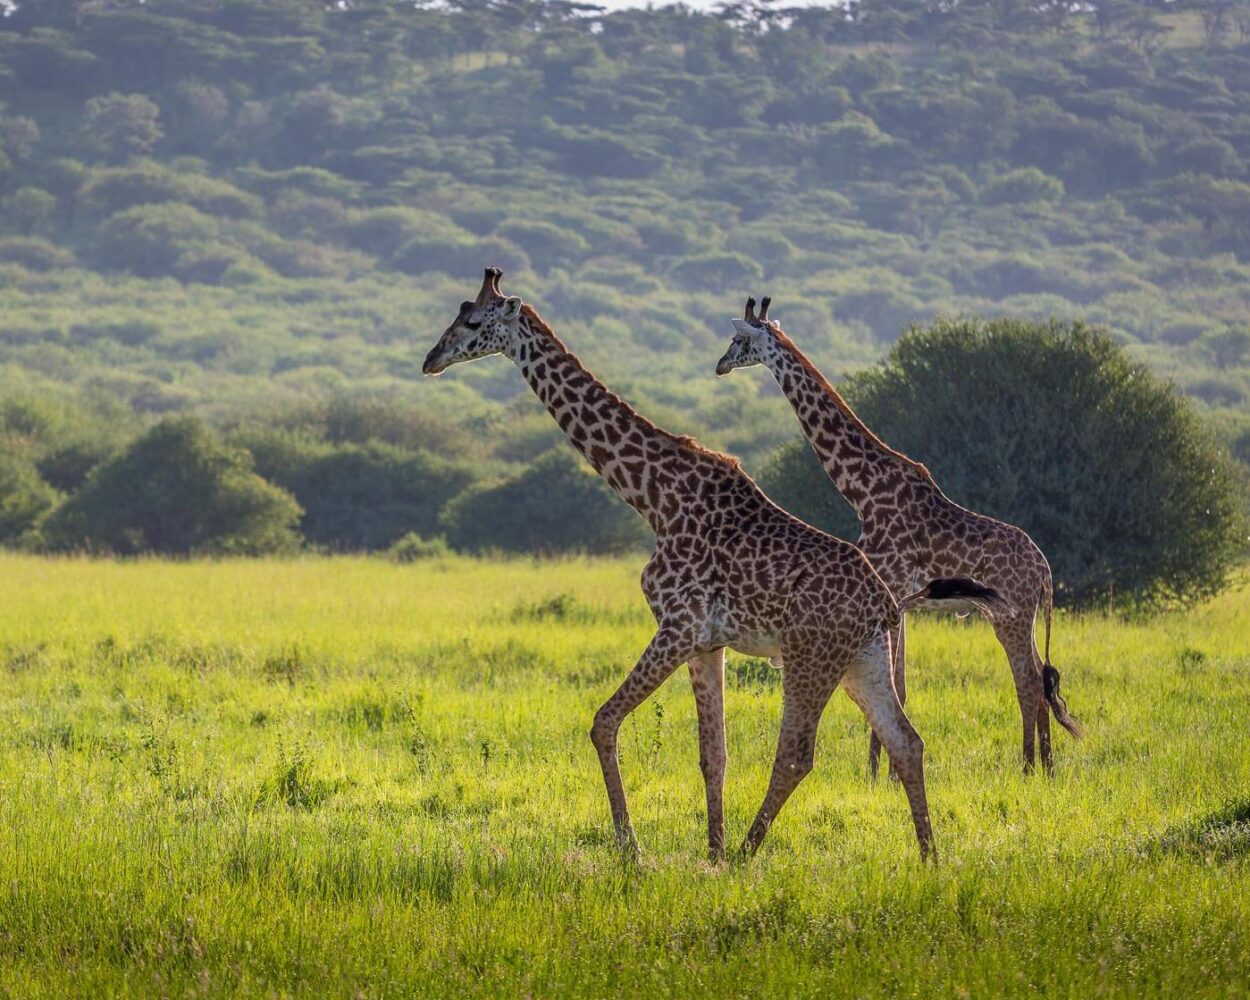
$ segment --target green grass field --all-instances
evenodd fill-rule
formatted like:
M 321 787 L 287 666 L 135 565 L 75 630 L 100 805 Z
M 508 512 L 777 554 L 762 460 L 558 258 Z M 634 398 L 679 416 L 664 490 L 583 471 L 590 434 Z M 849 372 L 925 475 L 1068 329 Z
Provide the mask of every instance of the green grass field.
M 204 563 L 50 561 L 4 555 L 0 576 L 0 996 L 193 996 L 714 995 L 990 996 L 1244 996 L 1250 993 L 1250 594 L 1234 592 L 1203 608 L 1142 625 L 1060 615 L 1053 644 L 1069 701 L 1090 732 L 1079 745 L 1059 732 L 1055 780 L 1019 774 L 1018 716 L 1008 672 L 985 624 L 922 619 L 909 634 L 911 715 L 928 746 L 929 790 L 941 863 L 922 866 L 900 788 L 865 781 L 867 727 L 847 698 L 836 695 L 822 727 L 816 765 L 752 863 L 708 866 L 692 697 L 682 670 L 621 731 L 622 767 L 645 860 L 635 868 L 614 854 L 605 793 L 587 733 L 594 710 L 624 675 L 650 634 L 636 580 L 642 560 L 545 564 L 450 560 L 403 566 L 363 559 Z M 764 792 L 780 710 L 779 678 L 764 663 L 730 657 L 728 836 L 740 840 Z

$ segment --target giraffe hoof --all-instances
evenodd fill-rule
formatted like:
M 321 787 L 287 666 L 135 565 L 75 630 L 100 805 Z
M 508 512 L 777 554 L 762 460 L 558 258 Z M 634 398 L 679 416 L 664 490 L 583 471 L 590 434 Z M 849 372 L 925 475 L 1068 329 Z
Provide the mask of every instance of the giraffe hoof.
M 623 860 L 627 862 L 636 864 L 641 862 L 642 854 L 639 844 L 631 828 L 630 830 L 617 834 L 617 849 Z

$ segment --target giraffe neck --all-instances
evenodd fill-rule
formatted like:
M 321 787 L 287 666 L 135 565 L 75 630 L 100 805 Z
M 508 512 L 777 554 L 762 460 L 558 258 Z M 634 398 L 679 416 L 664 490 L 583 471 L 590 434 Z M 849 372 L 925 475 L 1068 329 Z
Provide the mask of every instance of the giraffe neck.
M 617 494 L 643 515 L 657 532 L 681 513 L 683 492 L 689 494 L 689 487 L 712 476 L 722 480 L 727 475 L 746 479 L 734 460 L 702 448 L 691 439 L 666 432 L 644 418 L 590 374 L 529 306 L 523 308 L 515 338 L 506 352 L 573 445 Z
M 894 501 L 905 484 L 926 488 L 934 484 L 925 467 L 886 445 L 857 416 L 846 401 L 786 335 L 777 330 L 774 334 L 776 345 L 769 367 L 796 414 L 822 466 L 841 494 L 855 510 L 861 521 L 867 523 L 883 510 L 898 509 Z

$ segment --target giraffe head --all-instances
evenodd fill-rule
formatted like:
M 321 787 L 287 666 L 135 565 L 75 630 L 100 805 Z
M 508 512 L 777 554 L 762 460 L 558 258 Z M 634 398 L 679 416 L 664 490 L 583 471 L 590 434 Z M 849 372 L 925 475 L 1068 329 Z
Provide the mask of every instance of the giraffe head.
M 426 357 L 422 372 L 427 375 L 438 375 L 453 364 L 504 352 L 511 343 L 515 334 L 522 307 L 521 299 L 515 296 L 505 297 L 498 286 L 503 271 L 496 267 L 487 267 L 483 283 L 475 300 L 462 302 L 458 315 Z
M 776 346 L 775 335 L 780 329 L 776 322 L 768 319 L 767 314 L 771 299 L 767 296 L 762 299 L 759 314 L 755 312 L 756 299 L 751 296 L 747 301 L 743 319 L 733 319 L 734 336 L 728 349 L 717 364 L 716 375 L 723 376 L 738 368 L 749 367 L 768 363 Z

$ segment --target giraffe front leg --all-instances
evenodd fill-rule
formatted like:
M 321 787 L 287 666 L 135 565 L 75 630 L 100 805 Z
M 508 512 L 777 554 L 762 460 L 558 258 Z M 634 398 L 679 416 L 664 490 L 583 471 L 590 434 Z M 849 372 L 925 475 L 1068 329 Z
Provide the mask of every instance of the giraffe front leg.
M 607 791 L 618 847 L 636 857 L 640 850 L 630 821 L 617 755 L 617 734 L 624 719 L 666 680 L 680 664 L 690 659 L 693 649 L 687 630 L 669 629 L 661 627 L 625 680 L 596 713 L 590 735 L 599 759 Z
M 724 662 L 725 650 L 721 648 L 712 652 L 697 655 L 688 661 L 698 716 L 700 767 L 705 781 L 707 809 L 709 858 L 713 863 L 723 860 L 725 855 L 724 834 L 723 792 L 727 759 L 724 707 Z

